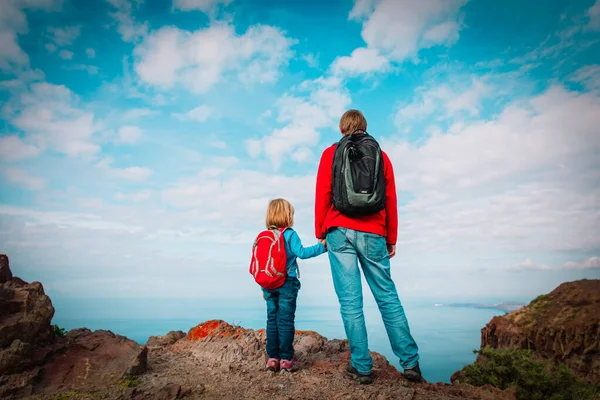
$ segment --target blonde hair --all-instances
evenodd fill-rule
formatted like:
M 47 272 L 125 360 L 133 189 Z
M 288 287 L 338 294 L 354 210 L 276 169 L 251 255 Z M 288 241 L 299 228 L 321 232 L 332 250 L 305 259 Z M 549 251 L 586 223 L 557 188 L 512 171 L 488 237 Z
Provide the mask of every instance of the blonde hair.
M 340 120 L 339 127 L 342 134 L 345 135 L 350 134 L 357 130 L 366 131 L 367 127 L 367 122 L 363 114 L 358 110 L 354 109 L 350 109 L 343 114 Z
M 294 207 L 287 200 L 279 198 L 270 201 L 267 210 L 266 221 L 266 225 L 267 229 L 271 229 L 273 227 L 282 228 L 287 227 L 291 227 L 293 224 L 294 211 Z

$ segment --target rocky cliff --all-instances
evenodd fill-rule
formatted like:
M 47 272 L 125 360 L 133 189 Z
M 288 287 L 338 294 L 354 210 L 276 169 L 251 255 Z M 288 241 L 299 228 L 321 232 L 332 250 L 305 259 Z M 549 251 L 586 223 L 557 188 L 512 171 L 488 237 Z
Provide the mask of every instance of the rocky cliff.
M 551 364 L 563 363 L 567 365 L 573 374 L 594 385 L 600 386 L 600 280 L 580 280 L 562 284 L 549 294 L 539 296 L 526 306 L 507 315 L 494 317 L 481 331 L 481 349 L 503 349 L 530 350 L 535 359 L 551 361 Z M 452 383 L 462 380 L 464 372 L 459 371 L 452 376 Z M 486 362 L 479 356 L 475 364 Z

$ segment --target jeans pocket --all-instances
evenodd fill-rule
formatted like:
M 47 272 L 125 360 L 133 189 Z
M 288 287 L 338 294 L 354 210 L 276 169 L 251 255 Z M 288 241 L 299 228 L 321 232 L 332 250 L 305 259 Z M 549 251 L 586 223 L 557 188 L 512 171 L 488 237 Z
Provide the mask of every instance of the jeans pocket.
M 336 228 L 328 233 L 326 237 L 326 241 L 328 250 L 336 252 L 341 252 L 345 250 L 351 246 L 345 234 L 345 232 L 338 228 Z
M 375 262 L 380 262 L 390 255 L 387 250 L 386 239 L 382 236 L 374 234 L 366 233 L 364 234 L 365 242 L 365 254 L 368 259 Z

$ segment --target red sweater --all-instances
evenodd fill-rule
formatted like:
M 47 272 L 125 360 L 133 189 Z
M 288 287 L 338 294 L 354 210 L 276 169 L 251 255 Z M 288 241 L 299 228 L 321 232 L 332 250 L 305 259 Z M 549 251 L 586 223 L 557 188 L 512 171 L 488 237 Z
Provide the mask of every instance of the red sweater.
M 384 171 L 386 186 L 386 200 L 385 209 L 376 214 L 360 217 L 348 217 L 334 209 L 332 201 L 332 167 L 335 145 L 325 149 L 322 154 L 317 175 L 315 207 L 315 233 L 317 238 L 324 239 L 328 230 L 334 227 L 340 227 L 377 234 L 386 237 L 387 244 L 396 244 L 398 224 L 398 214 L 395 181 L 392 164 L 387 154 L 383 151 Z

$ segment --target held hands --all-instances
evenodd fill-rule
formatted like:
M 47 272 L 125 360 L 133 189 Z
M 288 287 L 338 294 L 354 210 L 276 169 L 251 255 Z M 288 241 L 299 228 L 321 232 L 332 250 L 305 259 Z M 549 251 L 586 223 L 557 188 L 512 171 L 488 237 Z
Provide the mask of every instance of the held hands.
M 320 239 L 319 242 L 324 245 L 326 252 L 327 250 L 327 246 L 326 239 Z
M 386 245 L 389 256 L 390 259 L 394 257 L 396 253 L 396 245 L 388 244 Z

